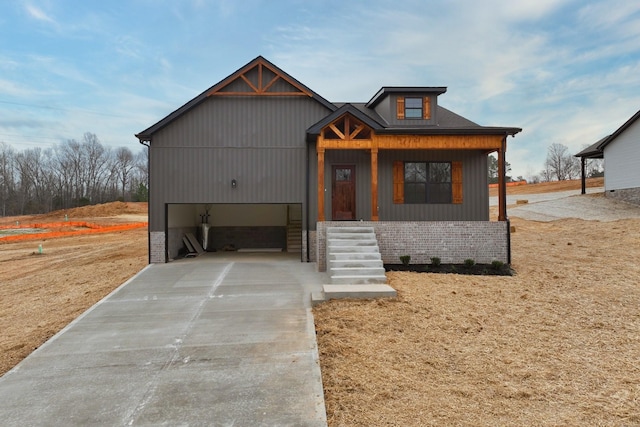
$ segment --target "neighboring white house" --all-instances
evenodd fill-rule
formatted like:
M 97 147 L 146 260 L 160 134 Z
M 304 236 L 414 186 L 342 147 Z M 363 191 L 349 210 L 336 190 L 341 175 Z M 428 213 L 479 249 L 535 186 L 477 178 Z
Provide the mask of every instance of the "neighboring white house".
M 585 158 L 604 158 L 605 192 L 606 197 L 613 197 L 640 205 L 640 110 L 613 133 L 575 155 L 581 158 L 584 166 Z

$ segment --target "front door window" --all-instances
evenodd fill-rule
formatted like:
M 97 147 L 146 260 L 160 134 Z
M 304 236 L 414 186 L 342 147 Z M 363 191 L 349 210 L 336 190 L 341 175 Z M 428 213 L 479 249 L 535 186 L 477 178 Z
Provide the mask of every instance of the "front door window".
M 332 220 L 355 220 L 356 216 L 355 205 L 355 165 L 347 166 L 333 166 L 332 183 Z

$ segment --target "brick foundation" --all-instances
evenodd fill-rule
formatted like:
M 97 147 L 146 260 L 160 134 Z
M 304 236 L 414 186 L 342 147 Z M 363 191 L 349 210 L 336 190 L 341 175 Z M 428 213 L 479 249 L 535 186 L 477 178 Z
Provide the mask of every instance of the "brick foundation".
M 315 231 L 309 231 L 309 244 L 310 248 L 309 255 L 309 262 L 316 262 L 317 258 L 317 253 L 316 240 L 317 232 Z
M 150 263 L 165 263 L 165 232 L 149 232 L 150 252 Z
M 405 221 L 383 222 L 364 221 L 348 222 L 331 221 L 317 223 L 317 232 L 314 246 L 316 250 L 317 258 L 311 258 L 317 261 L 318 271 L 326 271 L 326 228 L 337 226 L 358 226 L 374 228 L 383 261 L 386 264 L 400 264 L 399 256 L 411 255 L 411 263 L 420 264 L 430 263 L 430 257 L 439 257 L 442 263 L 463 264 L 466 259 L 472 259 L 478 263 L 490 263 L 495 260 L 508 263 L 508 231 L 506 222 L 472 221 L 441 221 L 427 222 Z

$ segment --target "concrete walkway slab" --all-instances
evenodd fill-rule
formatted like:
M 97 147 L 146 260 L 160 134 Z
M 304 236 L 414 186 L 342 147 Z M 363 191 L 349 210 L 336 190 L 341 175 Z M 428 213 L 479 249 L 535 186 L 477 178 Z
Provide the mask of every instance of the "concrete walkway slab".
M 581 195 L 579 190 L 575 190 L 538 194 L 531 194 L 511 196 L 507 196 L 507 204 L 516 206 L 508 207 L 508 217 L 516 217 L 533 221 L 548 222 L 568 218 L 607 222 L 631 218 L 640 218 L 640 210 L 638 206 L 605 196 L 604 187 L 586 188 L 586 195 Z M 497 205 L 497 197 L 490 197 L 490 205 Z M 516 204 L 518 199 L 527 200 L 527 204 Z
M 314 325 L 310 305 L 310 293 L 321 291 L 328 275 L 315 272 L 315 264 L 303 263 L 285 254 L 205 254 L 200 257 L 166 264 L 149 266 L 73 322 L 0 379 L 0 417 L 3 426 L 156 426 L 160 425 L 265 426 L 326 426 L 326 418 Z

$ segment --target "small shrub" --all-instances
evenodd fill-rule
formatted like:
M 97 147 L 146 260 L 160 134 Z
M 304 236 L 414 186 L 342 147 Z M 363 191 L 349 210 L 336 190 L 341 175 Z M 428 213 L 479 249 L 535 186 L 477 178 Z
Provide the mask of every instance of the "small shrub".
M 400 260 L 403 265 L 408 266 L 410 262 L 411 258 L 411 256 L 409 255 L 404 255 L 399 257 Z
M 475 264 L 475 260 L 471 259 L 465 259 L 464 261 L 464 265 L 468 268 L 470 268 L 474 266 Z
M 491 262 L 491 266 L 493 270 L 499 271 L 503 269 L 504 265 L 503 261 L 495 260 Z
M 441 259 L 438 257 L 431 257 L 430 259 L 433 267 L 439 267 L 441 264 Z

